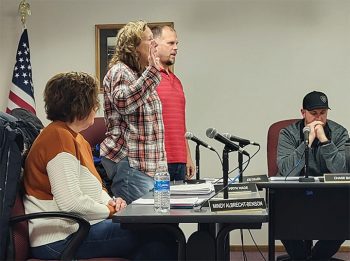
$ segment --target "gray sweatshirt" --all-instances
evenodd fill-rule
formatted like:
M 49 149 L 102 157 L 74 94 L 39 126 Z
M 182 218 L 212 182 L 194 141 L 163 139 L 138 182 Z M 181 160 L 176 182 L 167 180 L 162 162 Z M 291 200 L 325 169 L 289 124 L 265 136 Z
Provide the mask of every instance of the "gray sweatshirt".
M 327 119 L 327 123 L 325 127 L 325 132 L 328 138 L 331 142 L 327 144 L 323 145 L 316 139 L 309 150 L 309 176 L 320 176 L 326 173 L 342 173 L 346 172 L 345 144 L 349 137 L 347 130 L 344 127 L 333 121 Z M 301 120 L 281 130 L 279 136 L 277 156 L 277 163 L 279 170 L 281 176 L 295 176 L 304 175 L 303 170 L 305 163 L 304 150 L 305 152 L 305 145 L 302 130 L 304 126 L 304 120 Z

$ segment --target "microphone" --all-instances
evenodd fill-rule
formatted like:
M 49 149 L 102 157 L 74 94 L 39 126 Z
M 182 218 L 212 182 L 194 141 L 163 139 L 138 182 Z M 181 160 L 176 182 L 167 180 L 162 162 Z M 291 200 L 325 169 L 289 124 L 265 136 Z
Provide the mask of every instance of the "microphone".
M 232 142 L 228 139 L 222 135 L 218 133 L 216 129 L 214 128 L 209 128 L 208 130 L 207 128 L 206 134 L 208 138 L 213 138 L 220 142 L 224 144 L 232 150 L 234 151 L 238 151 L 238 152 L 247 156 L 250 157 L 249 153 L 242 149 L 236 144 Z
M 313 177 L 309 177 L 309 135 L 311 130 L 309 126 L 305 126 L 303 129 L 304 138 L 305 146 L 306 144 L 304 153 L 305 155 L 305 159 L 304 174 L 305 176 L 299 178 L 299 182 L 313 182 L 315 181 Z
M 309 135 L 311 130 L 309 126 L 305 126 L 303 129 L 304 139 L 304 141 L 307 147 L 309 144 Z
M 211 147 L 211 146 L 199 139 L 195 136 L 194 135 L 194 134 L 190 132 L 186 132 L 185 134 L 185 138 L 188 140 L 191 140 L 202 146 L 207 148 L 213 151 L 215 151 L 215 149 Z
M 260 146 L 259 144 L 253 141 L 252 141 L 245 139 L 235 136 L 232 135 L 228 133 L 223 133 L 222 136 L 223 136 L 231 141 L 238 142 L 244 146 L 247 145 L 251 145 Z

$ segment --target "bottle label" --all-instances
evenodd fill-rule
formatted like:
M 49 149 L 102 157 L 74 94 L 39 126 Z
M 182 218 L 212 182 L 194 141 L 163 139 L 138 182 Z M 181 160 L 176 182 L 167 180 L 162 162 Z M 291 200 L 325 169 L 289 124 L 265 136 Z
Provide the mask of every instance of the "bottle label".
M 156 191 L 169 191 L 170 189 L 170 181 L 168 180 L 157 180 L 156 182 L 155 180 L 154 189 Z

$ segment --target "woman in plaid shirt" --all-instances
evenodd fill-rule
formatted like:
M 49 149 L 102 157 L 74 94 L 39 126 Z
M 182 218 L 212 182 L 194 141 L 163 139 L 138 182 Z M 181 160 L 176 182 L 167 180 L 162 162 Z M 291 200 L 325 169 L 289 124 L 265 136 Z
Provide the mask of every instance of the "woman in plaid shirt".
M 153 177 L 156 171 L 167 171 L 166 156 L 164 145 L 164 129 L 162 117 L 162 106 L 156 88 L 161 81 L 159 61 L 156 55 L 156 43 L 153 39 L 153 33 L 144 21 L 128 22 L 118 33 L 115 52 L 110 64 L 110 68 L 103 81 L 104 91 L 104 110 L 107 129 L 106 138 L 101 145 L 102 163 L 112 183 L 111 189 L 114 195 L 125 199 L 129 203 L 141 197 L 153 188 Z

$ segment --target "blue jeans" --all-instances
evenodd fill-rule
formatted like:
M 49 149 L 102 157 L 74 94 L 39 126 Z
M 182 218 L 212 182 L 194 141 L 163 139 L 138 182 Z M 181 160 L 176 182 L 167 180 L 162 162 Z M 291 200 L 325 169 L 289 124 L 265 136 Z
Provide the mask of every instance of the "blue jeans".
M 128 204 L 137 199 L 141 197 L 153 189 L 154 186 L 154 182 L 153 178 L 142 172 L 136 169 L 130 167 L 129 162 L 127 157 L 126 157 L 117 163 L 106 158 L 102 156 L 102 164 L 105 169 L 107 174 L 109 178 L 112 182 L 111 186 L 111 190 L 114 196 L 123 198 Z
M 120 223 L 113 223 L 111 219 L 108 219 L 91 226 L 88 236 L 82 243 L 77 252 L 75 258 L 80 259 L 99 257 L 120 257 L 135 260 L 177 260 L 177 245 L 173 235 L 164 231 L 151 231 L 148 229 L 138 231 L 134 231 L 120 228 Z M 46 259 L 59 259 L 60 255 L 71 237 L 71 235 L 65 239 L 45 245 L 31 248 L 32 256 L 35 258 Z
M 185 180 L 186 172 L 187 172 L 186 165 L 185 163 L 168 163 L 168 171 L 170 175 L 170 179 L 171 181 L 176 180 Z

